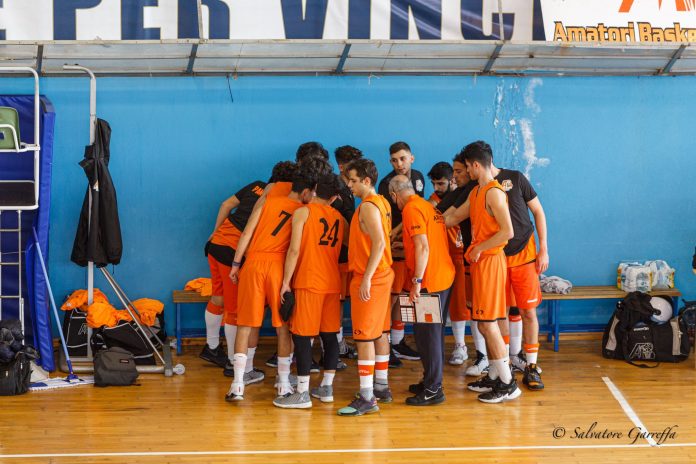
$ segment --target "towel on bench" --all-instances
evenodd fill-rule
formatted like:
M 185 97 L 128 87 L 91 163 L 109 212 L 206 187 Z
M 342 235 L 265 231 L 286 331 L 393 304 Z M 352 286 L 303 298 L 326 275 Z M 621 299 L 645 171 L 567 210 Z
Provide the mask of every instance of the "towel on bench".
M 573 287 L 571 282 L 567 280 L 561 278 L 557 276 L 546 276 L 542 274 L 540 277 L 540 285 L 543 292 L 549 293 L 566 294 L 570 293 Z

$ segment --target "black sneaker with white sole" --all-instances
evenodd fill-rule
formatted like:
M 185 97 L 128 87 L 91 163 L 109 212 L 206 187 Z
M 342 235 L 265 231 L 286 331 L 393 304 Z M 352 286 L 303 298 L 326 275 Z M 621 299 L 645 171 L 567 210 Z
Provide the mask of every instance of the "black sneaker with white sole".
M 425 388 L 419 393 L 412 397 L 406 398 L 406 404 L 413 406 L 427 406 L 436 405 L 441 403 L 445 401 L 445 397 L 442 386 L 440 386 L 434 389 Z
M 498 378 L 493 388 L 490 392 L 482 393 L 478 396 L 479 401 L 486 403 L 499 403 L 516 399 L 521 395 L 521 391 L 517 384 L 516 380 L 512 378 L 511 382 L 507 384 L 503 383 L 502 380 Z
M 199 355 L 199 358 L 212 363 L 220 367 L 224 368 L 226 364 L 228 359 L 226 351 L 220 343 L 215 349 L 211 349 L 207 343 Z
M 403 363 L 396 354 L 393 348 L 390 351 L 390 355 L 388 363 L 388 367 L 391 368 L 397 368 L 402 367 Z
M 398 344 L 392 345 L 392 349 L 396 356 L 402 359 L 411 360 L 420 360 L 420 354 L 416 351 L 407 345 L 405 339 L 402 339 Z
M 487 373 L 486 375 L 475 381 L 467 384 L 467 388 L 472 391 L 480 393 L 486 393 L 491 391 L 494 387 L 497 381 L 498 380 L 491 379 Z
M 266 366 L 270 367 L 277 368 L 278 360 L 278 356 L 276 351 L 266 362 L 265 361 Z

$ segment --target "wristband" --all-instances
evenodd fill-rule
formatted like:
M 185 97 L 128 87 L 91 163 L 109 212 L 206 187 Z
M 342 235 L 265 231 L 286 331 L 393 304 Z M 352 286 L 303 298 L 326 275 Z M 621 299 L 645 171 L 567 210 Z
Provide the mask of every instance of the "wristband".
M 413 277 L 412 282 L 414 284 L 420 284 L 423 282 L 423 278 Z
M 232 267 L 241 267 L 241 262 L 239 262 L 233 261 L 232 263 Z

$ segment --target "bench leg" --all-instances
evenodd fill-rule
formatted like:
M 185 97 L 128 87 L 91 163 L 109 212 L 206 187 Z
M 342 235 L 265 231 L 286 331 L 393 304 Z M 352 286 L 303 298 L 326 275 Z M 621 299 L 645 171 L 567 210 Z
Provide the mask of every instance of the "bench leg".
M 177 355 L 182 355 L 182 339 L 181 330 L 182 332 L 181 323 L 181 308 L 180 303 L 175 303 L 176 321 L 176 326 L 175 330 L 176 338 L 176 345 Z
M 553 301 L 546 301 L 547 317 L 547 342 L 552 342 L 553 332 Z
M 559 315 L 560 302 L 558 299 L 553 301 L 554 325 L 553 329 L 554 333 L 554 351 L 557 352 L 559 351 L 559 346 L 560 324 L 560 313 Z

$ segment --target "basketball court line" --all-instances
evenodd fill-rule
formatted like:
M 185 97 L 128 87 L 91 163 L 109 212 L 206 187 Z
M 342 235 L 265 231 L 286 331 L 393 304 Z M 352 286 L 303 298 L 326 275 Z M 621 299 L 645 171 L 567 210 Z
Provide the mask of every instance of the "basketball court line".
M 410 448 L 347 449 L 327 449 L 283 450 L 189 451 L 122 452 L 100 453 L 10 454 L 0 455 L 0 459 L 51 458 L 123 457 L 206 456 L 237 456 L 260 455 L 347 454 L 355 453 L 359 454 L 380 453 L 413 453 L 436 452 L 464 452 L 497 451 L 550 450 L 578 450 L 653 448 L 653 444 L 640 444 L 576 445 L 504 446 L 454 447 Z M 658 446 L 667 448 L 696 447 L 696 443 L 667 443 Z
M 650 446 L 658 446 L 654 439 L 649 435 L 648 430 L 643 424 L 640 419 L 617 387 L 611 380 L 609 377 L 601 377 L 614 397 L 619 403 L 627 416 L 640 431 L 644 434 L 643 436 Z

